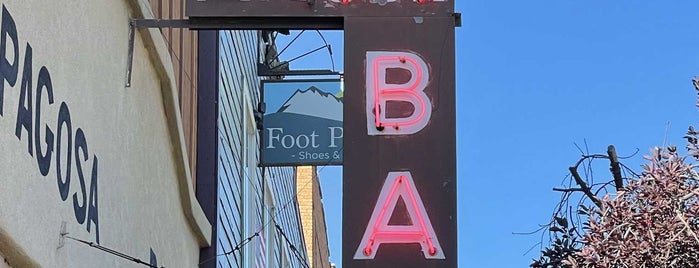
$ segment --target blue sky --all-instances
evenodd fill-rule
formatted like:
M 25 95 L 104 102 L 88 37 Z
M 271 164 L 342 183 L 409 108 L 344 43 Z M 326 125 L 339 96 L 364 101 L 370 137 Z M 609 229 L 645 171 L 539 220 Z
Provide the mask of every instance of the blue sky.
M 540 241 L 540 235 L 516 235 L 512 233 L 536 230 L 539 224 L 547 222 L 560 196 L 550 189 L 561 185 L 569 167 L 581 156 L 575 144 L 592 153 L 604 153 L 608 144 L 615 144 L 619 155 L 631 155 L 638 149 L 639 153 L 624 162 L 637 170 L 643 162 L 641 158 L 651 147 L 665 143 L 685 147 L 682 137 L 688 126 L 698 121 L 699 115 L 691 78 L 699 73 L 699 1 L 571 1 L 567 0 L 543 1 L 479 0 L 457 2 L 457 11 L 463 14 L 463 26 L 457 29 L 457 114 L 459 267 L 526 267 L 537 255 L 539 247 L 525 255 L 526 251 Z M 332 261 L 341 265 L 341 167 L 325 167 L 320 173 L 328 226 Z M 290 57 L 323 45 L 316 33 L 308 32 L 281 57 Z M 331 68 L 327 52 L 323 51 L 293 63 L 291 68 Z M 342 70 L 342 32 L 324 32 L 332 46 L 336 68 Z M 596 175 L 601 178 L 609 177 L 602 164 Z

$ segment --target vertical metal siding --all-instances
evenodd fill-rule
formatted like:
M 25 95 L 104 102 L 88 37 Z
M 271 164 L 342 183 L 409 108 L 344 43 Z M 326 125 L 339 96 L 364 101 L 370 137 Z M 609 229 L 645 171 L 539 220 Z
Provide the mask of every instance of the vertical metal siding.
M 228 252 L 254 232 L 244 233 L 245 221 L 252 219 L 262 223 L 270 207 L 264 207 L 262 190 L 264 186 L 261 168 L 255 168 L 247 178 L 243 171 L 243 153 L 244 129 L 247 101 L 251 107 L 257 107 L 260 97 L 260 79 L 256 74 L 258 50 L 258 31 L 220 31 L 219 36 L 219 86 L 217 128 L 218 150 L 217 155 L 218 183 L 216 236 L 217 253 Z M 197 165 L 197 87 L 198 83 L 197 52 L 197 34 L 192 34 L 188 29 L 165 29 L 160 30 L 169 47 L 179 91 L 181 113 L 192 176 L 196 181 Z M 295 196 L 296 190 L 295 173 L 293 168 L 268 168 L 266 176 L 273 195 L 274 210 L 279 213 L 274 217 L 295 247 L 300 250 L 302 257 L 307 259 L 302 235 L 299 211 Z M 277 241 L 274 247 L 267 248 L 268 260 L 275 260 L 267 265 L 276 268 L 284 260 L 288 260 L 291 267 L 304 267 L 290 251 L 290 247 L 278 233 L 274 224 L 267 224 L 265 228 L 271 228 L 271 235 L 267 239 Z M 183 5 L 184 0 L 150 0 L 152 10 L 156 18 L 169 19 L 177 19 L 184 18 Z M 243 263 L 255 264 L 253 260 L 244 260 L 245 249 L 216 259 L 217 267 L 242 267 Z M 251 211 L 244 211 L 243 194 L 245 185 L 249 185 L 254 200 Z M 255 135 L 255 145 L 251 149 L 255 159 L 259 159 L 259 136 Z M 247 93 L 243 94 L 244 80 L 247 84 Z M 254 242 L 245 247 L 254 247 Z M 243 97 L 248 94 L 249 100 Z
M 260 97 L 260 79 L 256 73 L 256 68 L 258 45 L 258 31 L 221 31 L 220 36 L 219 127 L 219 184 L 219 208 L 220 214 L 218 227 L 220 248 L 219 253 L 229 252 L 238 244 L 258 230 L 257 226 L 251 225 L 249 230 L 244 230 L 245 221 L 251 220 L 265 224 L 265 228 L 272 228 L 274 235 L 266 238 L 282 244 L 265 250 L 273 256 L 267 259 L 276 261 L 267 265 L 275 268 L 283 258 L 282 254 L 290 254 L 290 248 L 283 239 L 277 239 L 276 228 L 273 223 L 267 223 L 263 221 L 272 208 L 264 206 L 262 170 L 257 167 L 245 177 L 243 162 L 245 135 L 246 116 L 253 111 L 243 110 L 247 107 L 257 107 Z M 301 250 L 301 255 L 306 258 L 301 233 L 299 212 L 295 197 L 296 189 L 294 168 L 268 168 L 266 174 L 268 185 L 273 193 L 274 210 L 279 213 L 274 218 L 297 249 Z M 241 250 L 220 258 L 218 264 L 222 267 L 241 267 L 245 264 L 254 265 L 253 255 L 246 259 L 245 251 L 255 251 L 255 242 L 259 243 L 259 236 Z M 250 195 L 253 200 L 251 210 L 244 211 L 244 187 L 250 187 Z M 254 146 L 248 148 L 254 156 L 256 162 L 259 157 L 259 136 L 255 135 Z M 301 262 L 291 256 L 290 267 L 304 267 Z

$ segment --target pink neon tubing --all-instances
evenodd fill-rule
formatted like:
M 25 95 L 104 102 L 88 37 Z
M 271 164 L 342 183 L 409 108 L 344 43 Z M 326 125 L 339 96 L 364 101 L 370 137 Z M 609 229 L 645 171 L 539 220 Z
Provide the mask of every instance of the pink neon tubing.
M 436 249 L 433 244 L 430 237 L 428 235 L 424 221 L 424 220 L 421 213 L 418 213 L 418 218 L 420 222 L 421 227 L 428 244 L 430 251 L 429 253 L 432 255 L 436 254 Z M 412 204 L 415 211 L 418 211 L 416 200 L 412 191 L 410 187 L 407 188 L 409 194 L 411 198 Z
M 419 222 L 423 233 L 413 232 L 378 232 L 379 225 L 386 211 L 389 202 L 385 202 L 377 220 L 374 224 L 373 229 L 372 235 L 370 237 L 368 245 L 365 247 L 364 254 L 369 255 L 375 239 L 378 234 L 389 235 L 387 234 L 398 236 L 412 236 L 425 237 L 428 244 L 429 249 L 429 253 L 432 255 L 436 254 L 436 249 L 433 244 L 429 236 L 423 219 L 421 213 L 417 213 Z M 391 200 L 399 183 L 403 182 L 405 176 L 399 176 L 397 180 L 394 183 L 389 194 L 387 201 Z M 409 185 L 408 184 L 407 189 L 410 196 L 412 206 L 414 211 L 418 212 L 418 208 L 415 197 Z
M 380 94 L 388 95 L 386 94 L 406 93 L 412 95 L 420 102 L 421 110 L 418 117 L 408 122 L 401 122 L 390 124 L 386 124 L 386 126 L 402 126 L 411 125 L 421 120 L 426 112 L 426 106 L 423 98 L 418 95 L 415 90 L 422 80 L 422 70 L 414 59 L 409 57 L 405 57 L 406 60 L 411 62 L 417 68 L 417 78 L 414 84 L 407 89 L 398 89 L 382 90 L 379 88 L 378 65 L 380 61 L 401 60 L 401 57 L 395 56 L 387 57 L 377 57 L 374 61 L 374 87 L 375 121 L 376 128 L 383 126 L 381 119 L 379 107 L 380 107 Z

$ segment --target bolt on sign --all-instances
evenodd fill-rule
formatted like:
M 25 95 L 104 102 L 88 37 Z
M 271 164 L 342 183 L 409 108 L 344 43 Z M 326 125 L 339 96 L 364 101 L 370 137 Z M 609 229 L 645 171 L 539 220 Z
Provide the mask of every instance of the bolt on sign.
M 455 66 L 455 17 L 453 0 L 187 0 L 187 14 L 192 20 L 213 21 L 229 19 L 252 22 L 274 21 L 276 28 L 303 29 L 333 28 L 339 25 L 345 32 L 345 41 L 352 45 L 345 46 L 343 119 L 343 267 L 457 267 L 456 159 Z M 285 139 L 279 134 L 279 142 Z M 287 138 L 288 147 L 292 138 Z

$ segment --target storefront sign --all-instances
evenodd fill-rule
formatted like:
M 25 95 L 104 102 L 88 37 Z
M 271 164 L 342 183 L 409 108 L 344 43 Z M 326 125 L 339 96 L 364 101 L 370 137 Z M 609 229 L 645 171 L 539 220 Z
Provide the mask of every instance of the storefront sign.
M 448 0 L 187 0 L 187 14 L 192 21 L 206 22 L 236 19 L 227 22 L 248 23 L 254 28 L 271 21 L 277 24 L 265 24 L 313 29 L 322 26 L 343 28 L 345 32 L 345 92 L 343 98 L 343 213 L 343 267 L 457 267 L 456 160 L 455 58 L 454 30 L 458 16 L 454 15 L 454 1 Z M 285 165 L 306 156 L 309 149 L 330 149 L 335 134 L 328 128 L 323 146 L 319 141 L 323 128 L 305 127 L 301 125 L 314 120 L 291 118 L 274 123 L 286 123 L 285 127 L 266 124 L 263 130 L 263 164 L 271 162 L 270 155 Z M 313 164 L 335 160 L 333 154 L 318 153 Z M 283 115 L 285 109 L 267 104 L 268 111 Z M 281 148 L 279 155 L 264 150 Z M 319 109 L 309 106 L 303 108 L 319 113 Z
M 263 95 L 263 100 L 266 105 L 266 110 L 263 120 L 261 165 L 266 166 L 332 165 L 342 165 L 343 133 L 343 101 L 341 88 L 342 84 L 340 80 L 288 80 L 286 81 L 263 81 L 262 87 Z
M 343 267 L 457 267 L 456 175 L 454 23 L 453 16 L 419 18 L 409 17 L 380 18 L 376 17 L 345 17 L 345 40 L 351 40 L 352 45 L 345 48 L 345 141 L 343 171 Z

